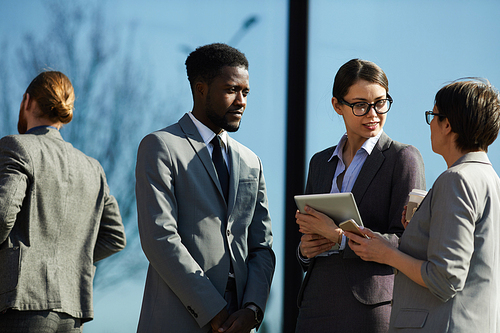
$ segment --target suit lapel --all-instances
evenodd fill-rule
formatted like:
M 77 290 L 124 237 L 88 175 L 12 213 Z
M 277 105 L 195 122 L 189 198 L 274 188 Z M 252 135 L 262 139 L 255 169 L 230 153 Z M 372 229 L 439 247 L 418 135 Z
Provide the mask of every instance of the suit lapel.
M 358 208 L 368 187 L 377 173 L 384 161 L 385 157 L 383 152 L 390 147 L 391 139 L 383 132 L 372 152 L 367 158 L 364 164 L 352 189 L 352 192 L 355 198 Z
M 320 194 L 321 193 L 330 193 L 332 188 L 333 180 L 337 166 L 339 159 L 335 156 L 333 159 L 325 164 L 326 167 L 324 171 L 324 175 L 325 179 L 323 179 L 320 186 L 322 187 Z
M 192 147 L 196 154 L 200 159 L 211 178 L 214 184 L 218 189 L 221 196 L 224 197 L 220 183 L 217 176 L 216 171 L 211 158 L 208 150 L 198 130 L 187 113 L 179 120 L 179 124 L 181 128 L 186 135 L 186 138 Z M 230 196 L 231 194 L 231 184 L 230 186 Z M 230 177 L 230 183 L 231 181 L 231 175 Z
M 308 173 L 308 177 L 305 192 L 305 194 L 311 194 L 330 193 L 334 175 L 338 162 L 338 158 L 334 158 L 330 161 L 328 161 L 336 147 L 333 147 L 324 154 L 321 154 L 321 160 L 312 164 L 312 168 Z

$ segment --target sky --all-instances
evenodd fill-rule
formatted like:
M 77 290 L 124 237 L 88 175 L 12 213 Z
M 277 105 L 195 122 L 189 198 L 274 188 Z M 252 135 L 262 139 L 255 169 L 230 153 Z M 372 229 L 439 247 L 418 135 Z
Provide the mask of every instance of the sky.
M 334 112 L 330 103 L 333 78 L 339 67 L 354 57 L 376 62 L 386 73 L 394 103 L 388 115 L 384 130 L 392 139 L 413 145 L 419 149 L 424 159 L 428 189 L 446 166 L 442 157 L 433 153 L 430 144 L 430 130 L 424 119 L 424 111 L 432 109 L 435 93 L 445 84 L 462 77 L 486 77 L 494 85 L 500 88 L 499 43 L 500 23 L 496 16 L 500 11 L 500 2 L 483 0 L 472 1 L 452 0 L 311 0 L 309 16 L 307 122 L 306 160 L 316 152 L 336 144 L 345 130 L 342 119 Z M 269 332 L 280 332 L 281 322 L 283 268 L 284 224 L 295 221 L 284 221 L 286 97 L 286 70 L 288 9 L 287 0 L 232 1 L 172 0 L 108 0 L 103 2 L 103 13 L 107 31 L 121 38 L 134 37 L 129 49 L 142 71 L 151 78 L 154 94 L 168 100 L 175 99 L 175 109 L 169 104 L 165 106 L 165 118 L 156 119 L 149 131 L 165 127 L 191 109 L 192 101 L 184 65 L 187 54 L 198 46 L 214 42 L 231 43 L 245 53 L 249 61 L 250 82 L 251 90 L 240 130 L 231 135 L 258 154 L 262 160 L 267 184 L 274 235 L 274 247 L 278 260 L 266 317 Z M 123 279 L 114 286 L 101 291 L 94 296 L 95 320 L 85 325 L 84 332 L 134 332 L 138 318 L 147 263 L 145 259 L 138 279 Z M 45 31 L 48 18 L 44 0 L 3 0 L 0 4 L 0 43 L 8 41 L 11 46 L 17 45 L 27 33 L 37 34 Z M 496 171 L 500 172 L 500 142 L 494 142 L 488 154 Z M 251 17 L 256 17 L 256 23 L 242 31 L 242 24 Z M 20 86 L 18 94 L 20 99 L 25 88 Z M 147 117 L 149 110 L 137 110 Z

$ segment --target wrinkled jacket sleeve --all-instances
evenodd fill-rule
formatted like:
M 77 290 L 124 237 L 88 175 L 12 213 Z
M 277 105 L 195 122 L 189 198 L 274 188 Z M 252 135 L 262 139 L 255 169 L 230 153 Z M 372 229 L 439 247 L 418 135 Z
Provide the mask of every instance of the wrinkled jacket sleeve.
M 126 244 L 126 237 L 124 228 L 117 201 L 109 192 L 110 192 L 103 170 L 101 173 L 101 183 L 102 181 L 101 189 L 104 193 L 103 213 L 100 222 L 98 235 L 94 251 L 94 262 L 101 260 L 123 249 Z
M 430 241 L 427 250 L 428 260 L 422 265 L 421 270 L 422 277 L 426 285 L 432 293 L 442 301 L 446 302 L 464 288 L 469 272 L 471 258 L 474 252 L 474 239 L 475 223 L 478 219 L 477 204 L 476 200 L 479 196 L 465 179 L 461 178 L 458 174 L 444 173 L 434 184 L 432 192 L 432 214 L 429 233 L 430 236 L 439 237 L 439 241 Z
M 29 185 L 33 170 L 29 160 L 29 156 L 25 151 L 22 146 L 10 137 L 5 137 L 0 142 L 0 244 L 2 244 L 8 237 L 15 223 L 18 212 L 19 213 Z

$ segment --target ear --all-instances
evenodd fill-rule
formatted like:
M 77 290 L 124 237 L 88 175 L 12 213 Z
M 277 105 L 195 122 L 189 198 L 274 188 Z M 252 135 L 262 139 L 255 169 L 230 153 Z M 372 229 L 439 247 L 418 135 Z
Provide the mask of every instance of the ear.
M 206 95 L 208 91 L 208 86 L 206 83 L 199 81 L 195 83 L 195 92 L 198 96 L 202 97 L 206 96 Z
M 30 97 L 29 93 L 25 93 L 23 96 L 23 108 L 26 110 L 30 109 L 32 104 L 32 99 Z
M 338 99 L 336 97 L 332 97 L 331 102 L 334 109 L 339 115 L 343 115 L 343 111 L 341 107 L 341 103 L 339 103 Z
M 448 118 L 444 118 L 441 122 L 441 130 L 444 135 L 448 135 L 448 134 L 452 133 L 451 123 L 450 125 Z

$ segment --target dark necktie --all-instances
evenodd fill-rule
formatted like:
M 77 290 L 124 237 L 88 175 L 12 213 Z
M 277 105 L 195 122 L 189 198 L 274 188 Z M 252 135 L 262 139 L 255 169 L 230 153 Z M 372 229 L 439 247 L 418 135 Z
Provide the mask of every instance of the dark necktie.
M 227 203 L 228 199 L 229 183 L 229 174 L 222 154 L 219 136 L 217 135 L 211 140 L 212 146 L 213 144 L 212 160 L 216 169 L 221 187 L 225 198 Z

